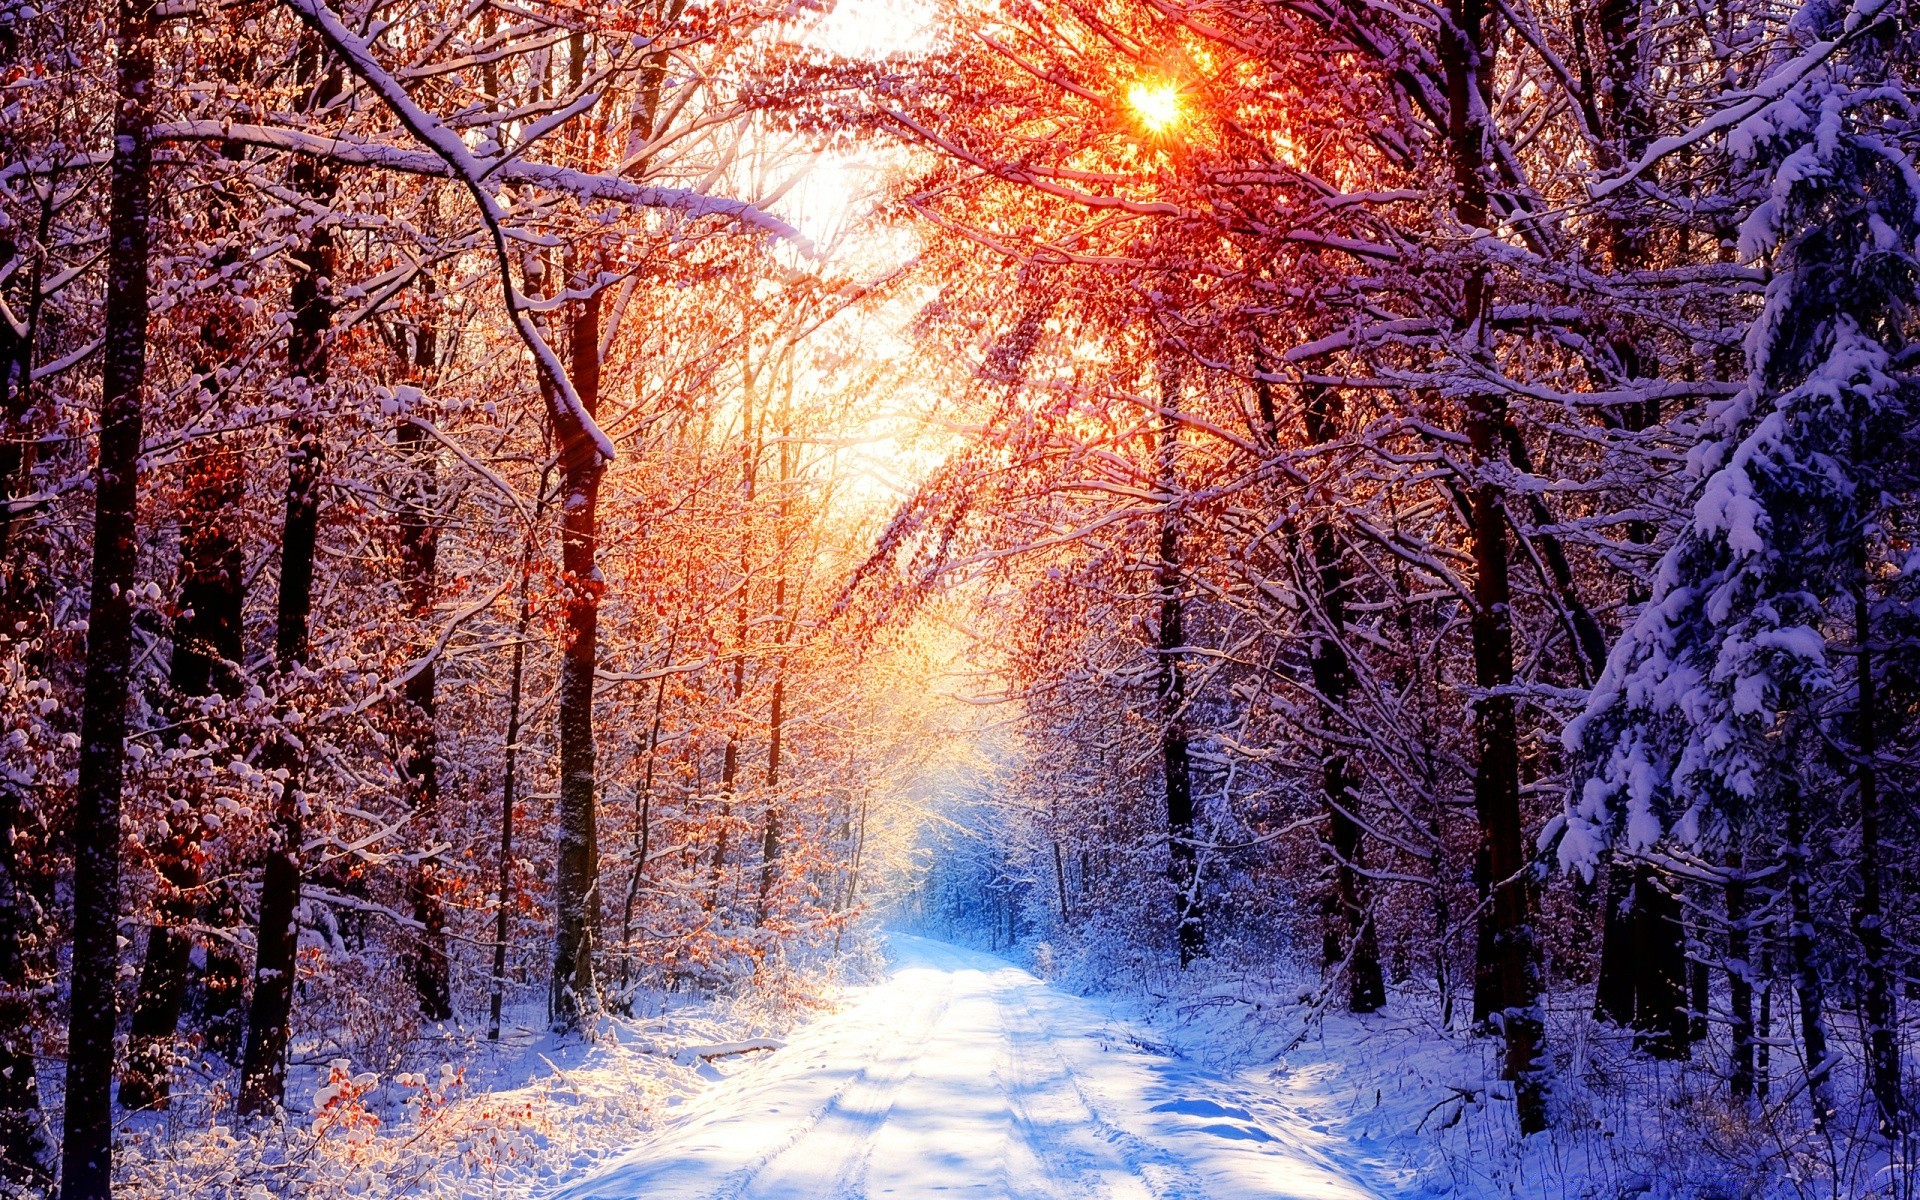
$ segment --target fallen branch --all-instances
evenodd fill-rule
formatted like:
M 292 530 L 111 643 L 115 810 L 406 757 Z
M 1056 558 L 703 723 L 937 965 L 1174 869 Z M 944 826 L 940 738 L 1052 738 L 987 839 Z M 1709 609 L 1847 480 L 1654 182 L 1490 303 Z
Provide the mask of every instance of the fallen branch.
M 784 1048 L 785 1043 L 775 1039 L 762 1038 L 734 1042 L 684 1047 L 675 1056 L 675 1061 L 681 1066 L 690 1066 L 699 1061 L 711 1061 L 715 1059 L 759 1051 L 772 1051 Z

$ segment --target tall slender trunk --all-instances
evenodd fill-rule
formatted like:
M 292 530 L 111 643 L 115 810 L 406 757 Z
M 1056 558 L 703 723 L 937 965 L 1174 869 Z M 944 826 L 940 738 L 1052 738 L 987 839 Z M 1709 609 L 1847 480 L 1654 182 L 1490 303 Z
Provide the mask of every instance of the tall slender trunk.
M 243 656 L 245 575 L 242 535 L 246 464 L 240 448 L 222 436 L 199 458 L 182 533 L 192 577 L 183 583 L 181 598 L 185 627 L 176 626 L 171 684 L 176 697 L 202 696 L 216 691 L 229 698 L 239 695 L 242 680 L 237 667 Z M 210 873 L 199 864 L 199 920 L 213 933 L 200 942 L 204 958 L 194 1022 L 204 1050 L 236 1063 L 242 1054 L 249 969 L 235 932 L 246 924 L 239 893 L 224 861 Z M 202 339 L 209 356 L 201 368 L 210 401 L 225 392 L 220 369 L 233 367 L 242 346 L 241 310 L 236 299 L 224 297 L 203 325 Z M 223 183 L 215 189 L 212 217 L 218 228 L 231 230 L 238 220 L 238 197 Z M 235 142 L 222 145 L 221 158 L 233 164 L 244 160 L 247 152 Z M 236 244 L 223 251 L 217 260 L 223 268 L 239 262 L 242 252 Z M 231 738 L 230 730 L 199 727 L 194 736 Z M 195 813 L 192 823 L 196 850 L 205 824 Z M 122 1106 L 132 1107 L 123 1080 Z M 151 995 L 143 983 L 141 997 Z
M 1771 1083 L 1771 1053 L 1774 977 L 1773 948 L 1761 933 L 1762 947 L 1759 958 L 1759 976 L 1761 983 L 1755 1035 L 1756 1049 L 1756 1096 L 1763 1103 L 1769 1099 Z
M 0 781 L 0 1181 L 32 1194 L 42 1194 L 51 1181 L 54 1149 L 41 1107 L 33 1040 L 35 1017 L 33 961 L 28 952 L 44 925 L 43 913 L 24 874 L 24 852 L 30 844 L 23 808 L 24 792 L 9 780 Z
M 1162 347 L 1158 364 L 1162 410 L 1157 458 L 1158 489 L 1162 500 L 1155 581 L 1159 599 L 1159 618 L 1155 652 L 1158 659 L 1157 697 L 1160 709 L 1164 805 L 1169 843 L 1169 881 L 1173 892 L 1178 955 L 1183 968 L 1207 954 L 1204 913 L 1199 896 L 1200 887 L 1188 728 L 1186 676 L 1182 657 L 1186 641 L 1181 550 L 1182 524 L 1178 472 L 1180 382 L 1171 347 Z
M 562 571 L 566 601 L 559 709 L 560 826 L 556 880 L 556 949 L 550 1006 L 556 1031 L 584 1030 L 600 1004 L 594 961 L 599 906 L 595 743 L 593 717 L 599 600 L 604 587 L 597 568 L 597 501 L 605 463 L 585 428 L 576 424 L 561 430 L 562 512 Z M 596 290 L 574 305 L 570 331 L 570 378 L 588 416 L 596 414 L 600 382 L 600 293 Z M 580 38 L 575 35 L 572 62 L 577 73 L 581 63 Z
M 786 531 L 789 514 L 792 465 L 790 442 L 792 378 L 787 379 L 779 414 L 777 461 L 778 465 L 774 536 L 774 548 L 777 559 L 772 616 L 779 635 L 781 653 L 774 660 L 769 717 L 769 742 L 766 781 L 767 794 L 762 841 L 762 863 L 756 920 L 763 926 L 768 916 L 770 897 L 777 874 L 780 849 L 780 808 L 778 792 L 783 744 L 788 659 L 784 648 L 793 623 L 786 614 L 788 594 Z
M 420 635 L 413 650 L 425 661 L 403 687 L 401 722 L 404 740 L 398 760 L 418 846 L 430 847 L 440 840 L 436 670 L 429 656 L 433 643 L 431 627 L 436 596 L 440 519 L 435 457 L 424 429 L 412 420 L 403 420 L 395 432 L 408 483 L 400 505 L 399 554 L 405 603 Z M 422 927 L 409 951 L 409 968 L 421 1013 L 428 1021 L 445 1021 L 453 1016 L 446 919 L 437 859 L 423 856 L 408 874 L 408 896 L 413 918 Z M 432 308 L 435 287 L 431 275 L 422 275 L 423 314 L 414 334 L 412 374 L 424 386 L 435 379 L 439 349 Z
M 1876 1130 L 1890 1136 L 1905 1124 L 1905 1106 L 1901 1090 L 1901 1064 L 1882 893 L 1882 882 L 1878 756 L 1879 697 L 1874 672 L 1868 550 L 1864 533 L 1856 536 L 1854 574 L 1851 588 L 1856 684 L 1854 723 L 1855 792 L 1858 815 L 1860 885 L 1852 917 L 1862 956 L 1863 1001 L 1869 1089 L 1876 1103 Z M 1865 461 L 1860 424 L 1856 422 L 1855 461 Z
M 1624 910 L 1613 898 L 1603 923 L 1599 999 L 1603 1014 L 1637 1032 L 1637 1044 L 1659 1057 L 1682 1058 L 1688 1051 L 1684 935 L 1677 913 L 1672 920 L 1639 906 L 1673 898 L 1662 888 L 1640 883 L 1651 878 L 1649 867 L 1636 863 L 1630 874 L 1633 884 L 1623 892 Z M 1594 86 L 1584 47 L 1579 55 L 1588 102 L 1604 105 L 1589 112 L 1591 126 L 1611 136 L 1603 150 L 1609 167 L 1638 160 L 1651 138 L 1652 129 L 1643 90 L 1646 47 L 1641 18 L 1646 6 L 1639 0 L 1601 0 L 1592 11 L 1602 43 L 1604 86 Z M 1605 215 L 1598 233 L 1611 270 L 1619 276 L 1640 269 L 1645 261 L 1645 239 L 1623 216 Z M 1659 364 L 1653 343 L 1628 331 L 1609 343 L 1622 376 L 1629 380 L 1659 373 Z M 1620 426 L 1630 432 L 1645 431 L 1660 420 L 1658 399 L 1630 401 L 1619 410 Z M 1625 531 L 1630 542 L 1648 544 L 1656 533 L 1650 521 L 1629 521 Z M 1637 582 L 1629 586 L 1628 602 L 1637 607 L 1649 598 Z M 1583 40 L 1585 23 L 1577 17 L 1573 27 Z
M 24 781 L 0 776 L 0 1181 L 39 1192 L 51 1182 L 54 1150 L 42 1108 L 33 1048 L 37 1013 L 34 957 L 26 948 L 39 942 L 44 913 L 26 876 L 29 857 L 28 798 Z M 11 229 L 0 230 L 0 268 L 11 268 L 23 291 L 13 310 L 26 313 L 21 331 L 11 322 L 0 321 L 0 652 L 32 659 L 22 645 L 40 623 L 28 615 L 38 556 L 24 549 L 15 537 L 25 518 L 13 506 L 29 492 L 32 446 L 28 433 L 31 409 L 31 371 L 41 287 L 39 255 L 30 266 L 19 263 L 22 248 Z M 41 203 L 41 234 L 47 233 L 54 207 L 53 189 L 47 189 Z
M 488 1032 L 489 1040 L 499 1041 L 501 1027 L 512 889 L 513 848 L 525 648 L 532 616 L 530 581 L 535 538 L 543 513 L 548 479 L 543 474 L 532 525 L 528 528 L 521 558 L 518 592 L 518 614 L 510 663 L 507 722 L 504 741 L 494 938 Z
M 766 779 L 768 794 L 762 837 L 762 863 L 759 884 L 757 923 L 764 925 L 769 914 L 770 897 L 777 872 L 780 849 L 780 812 L 776 797 L 781 763 L 785 692 L 784 663 L 783 659 L 774 663 L 775 677 L 771 690 L 769 724 L 769 744 Z M 784 590 L 784 577 L 776 582 L 776 608 L 781 602 L 780 592 Z
M 1596 1016 L 1636 1031 L 1635 1044 L 1655 1057 L 1683 1060 L 1689 1052 L 1687 964 L 1679 902 L 1662 884 L 1652 864 L 1617 854 L 1610 866 L 1595 1009 Z
M 717 907 L 722 884 L 739 769 L 739 710 L 744 698 L 751 592 L 752 507 L 755 501 L 759 458 L 762 449 L 755 419 L 752 364 L 744 364 L 742 388 L 742 490 L 743 516 L 740 527 L 739 568 L 739 590 L 736 598 L 729 717 L 721 771 L 721 805 L 707 903 L 709 911 Z
M 1475 471 L 1469 500 L 1471 549 L 1475 568 L 1472 625 L 1476 685 L 1483 691 L 1474 706 L 1476 754 L 1475 799 L 1480 832 L 1478 871 L 1484 895 L 1476 958 L 1475 1014 L 1500 1029 L 1505 1041 L 1503 1076 L 1513 1081 L 1520 1127 L 1527 1134 L 1545 1129 L 1546 1115 L 1540 1073 L 1542 1035 L 1536 948 L 1531 921 L 1530 862 L 1525 854 L 1519 788 L 1519 764 L 1514 700 L 1510 690 L 1515 678 L 1505 497 L 1492 475 L 1505 465 L 1506 401 L 1502 394 L 1486 393 L 1467 397 L 1467 432 Z M 1464 232 L 1488 226 L 1489 204 L 1484 174 L 1492 66 L 1486 27 L 1492 14 L 1485 0 L 1451 0 L 1439 37 L 1448 93 L 1448 131 L 1456 192 L 1455 217 Z M 1487 354 L 1490 275 L 1485 266 L 1474 266 L 1466 278 L 1456 331 L 1474 343 L 1473 354 Z
M 1799 1010 L 1802 1047 L 1807 1073 L 1806 1085 L 1815 1126 L 1822 1129 L 1835 1112 L 1831 1096 L 1831 1063 L 1824 1011 L 1824 986 L 1814 954 L 1815 930 L 1810 897 L 1809 856 L 1803 797 L 1797 777 L 1787 768 L 1787 843 L 1785 854 L 1788 869 L 1789 921 L 1787 941 Z
M 1349 757 L 1338 743 L 1329 741 L 1322 760 L 1322 797 L 1328 820 L 1332 883 L 1328 896 L 1322 966 L 1330 968 L 1344 963 L 1349 1010 L 1357 1013 L 1374 1012 L 1385 1004 L 1384 980 L 1363 868 L 1363 832 L 1351 783 Z M 1313 579 L 1324 627 L 1313 637 L 1310 653 L 1312 677 L 1320 697 L 1321 723 L 1331 731 L 1341 719 L 1355 680 L 1345 646 L 1347 595 L 1352 585 L 1331 523 L 1324 511 L 1317 513 L 1308 537 L 1313 560 Z M 1304 423 L 1309 444 L 1322 445 L 1335 434 L 1338 398 L 1326 388 L 1310 384 L 1303 391 Z
M 842 899 L 836 907 L 837 911 L 843 913 L 851 909 L 857 902 L 858 890 L 864 858 L 864 850 L 867 830 L 868 798 L 863 794 L 859 805 L 846 889 Z M 837 929 L 835 948 L 837 953 L 839 945 L 839 933 Z
M 1736 850 L 1728 857 L 1725 896 L 1727 923 L 1727 956 L 1732 1042 L 1730 1089 L 1734 1099 L 1745 1100 L 1752 1098 L 1755 1087 L 1756 1055 L 1751 962 L 1751 920 L 1744 856 Z
M 78 781 L 75 795 L 73 925 L 62 1183 L 63 1200 L 103 1200 L 112 1194 L 112 1096 L 120 899 L 120 820 L 132 655 L 131 593 L 138 552 L 135 539 L 149 307 L 148 268 L 152 159 L 148 133 L 153 117 L 153 6 L 151 0 L 119 0 L 117 102 L 110 179 L 109 254 L 98 458 L 93 475 L 95 494 L 91 587 Z
M 1049 836 L 1056 886 L 1057 900 L 1060 910 L 1061 921 L 1064 926 L 1071 921 L 1071 912 L 1066 885 L 1063 852 L 1056 828 Z
M 288 359 L 298 413 L 288 422 L 289 453 L 276 618 L 276 656 L 283 713 L 298 673 L 309 657 L 315 551 L 318 533 L 322 460 L 321 425 L 316 409 L 323 403 L 329 368 L 328 339 L 334 308 L 331 286 L 336 253 L 329 225 L 316 221 L 305 244 L 291 255 L 298 273 L 291 290 L 293 319 L 288 338 Z M 261 1115 L 283 1101 L 298 948 L 297 911 L 302 883 L 300 853 L 304 832 L 305 743 L 283 731 L 261 756 L 268 770 L 280 773 L 281 785 L 263 870 L 256 938 L 256 955 L 238 1105 L 241 1115 Z M 310 89 L 310 107 L 319 109 L 338 95 L 340 70 L 318 39 L 307 34 L 299 55 L 299 73 Z M 331 201 L 337 182 L 328 167 L 304 158 L 292 166 L 293 185 L 304 195 L 323 205 Z
M 236 527 L 244 491 L 244 465 L 236 447 L 217 437 L 188 461 L 187 497 L 181 520 L 182 557 L 180 599 L 169 678 L 181 723 L 198 742 L 212 737 L 198 704 L 212 693 L 235 694 L 238 681 L 232 666 L 242 656 L 243 557 Z M 169 1102 L 176 1032 L 191 978 L 189 929 L 197 915 L 216 916 L 220 906 L 209 894 L 200 851 L 207 798 L 198 780 L 188 779 L 181 783 L 187 793 L 168 815 L 168 835 L 156 851 L 160 889 L 155 902 L 155 922 L 149 930 L 120 1083 L 120 1104 L 129 1110 L 166 1108 Z M 209 948 L 209 980 L 229 987 L 236 972 L 231 956 Z M 213 392 L 203 389 L 203 400 L 213 402 Z
M 624 994 L 628 992 L 631 980 L 633 915 L 639 888 L 644 876 L 651 845 L 651 800 L 654 788 L 656 760 L 664 706 L 664 689 L 668 678 L 663 675 L 656 683 L 655 696 L 648 735 L 642 784 L 636 795 L 634 839 L 631 853 L 633 862 L 623 905 L 621 942 L 622 960 L 621 988 Z M 676 622 L 670 634 L 666 650 L 666 664 L 670 667 L 680 628 Z
M 1687 947 L 1689 1003 L 1687 1018 L 1688 1029 L 1687 1035 L 1690 1042 L 1699 1043 L 1706 1039 L 1709 1031 L 1710 979 L 1704 944 L 1698 937 Z

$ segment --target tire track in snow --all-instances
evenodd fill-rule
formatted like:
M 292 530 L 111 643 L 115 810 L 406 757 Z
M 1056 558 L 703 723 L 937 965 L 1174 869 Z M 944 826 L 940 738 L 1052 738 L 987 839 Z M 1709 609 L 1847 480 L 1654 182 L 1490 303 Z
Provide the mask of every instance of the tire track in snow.
M 909 1021 L 914 1033 L 909 1039 L 890 1037 L 884 1029 L 872 1044 L 892 1047 L 877 1063 L 863 1068 L 782 1148 L 772 1153 L 744 1182 L 738 1194 L 742 1200 L 787 1200 L 796 1195 L 834 1196 L 862 1200 L 878 1133 L 891 1115 L 902 1088 L 910 1081 L 934 1032 L 953 1001 L 953 976 L 947 973 L 937 994 L 926 999 Z M 816 1190 L 822 1180 L 830 1180 L 830 1190 Z
M 868 1064 L 848 1080 L 786 1140 L 729 1180 L 730 1189 L 715 1195 L 712 1200 L 788 1200 L 795 1196 L 833 1196 L 862 1200 L 876 1134 L 885 1123 L 900 1090 L 909 1078 L 953 997 L 953 978 L 947 973 L 937 993 L 923 998 L 906 1020 L 891 1028 L 883 1026 L 869 1046 L 891 1048 L 883 1055 L 868 1054 Z M 830 1180 L 830 1190 L 818 1190 L 822 1182 Z M 821 1157 L 827 1159 L 827 1169 L 821 1170 Z
M 1017 1009 L 1017 1018 L 1006 1022 L 1007 1037 L 1015 1052 L 1030 1061 L 1035 1057 L 1047 1060 L 1056 1068 L 1051 1089 L 1066 1093 L 1066 1107 L 1079 1113 L 1081 1120 L 1061 1127 L 1070 1131 L 1067 1138 L 1044 1138 L 1049 1149 L 1074 1155 L 1078 1160 L 1097 1169 L 1098 1155 L 1066 1145 L 1072 1134 L 1108 1147 L 1139 1195 L 1156 1200 L 1210 1200 L 1206 1195 L 1183 1185 L 1184 1166 L 1174 1157 L 1105 1117 L 1033 1007 L 1031 994 L 1045 983 L 1019 983 L 1001 990 L 1003 1015 Z M 1009 1096 L 1017 1111 L 1030 1115 L 1031 1098 L 1041 1090 L 1037 1082 L 1030 1081 L 1026 1096 Z M 1125 1195 L 1109 1190 L 1086 1190 L 1083 1184 L 1080 1194 L 1104 1198 Z M 1027 1115 L 1027 1127 L 1038 1133 L 1040 1129 Z M 1037 1081 L 1038 1074 L 1029 1069 L 1028 1080 Z
M 1218 1078 L 1147 1051 L 1097 1049 L 1130 1029 L 1002 959 L 900 934 L 895 969 L 845 1011 L 797 1031 L 787 1045 L 700 1098 L 698 1112 L 566 1193 L 572 1200 L 1133 1200 L 1370 1200 L 1382 1193 L 1357 1182 L 1337 1141 L 1310 1139 L 1284 1122 L 1256 1120 L 1251 1111 L 1278 1102 L 1245 1081 Z M 1246 1106 L 1223 1106 L 1245 1089 Z

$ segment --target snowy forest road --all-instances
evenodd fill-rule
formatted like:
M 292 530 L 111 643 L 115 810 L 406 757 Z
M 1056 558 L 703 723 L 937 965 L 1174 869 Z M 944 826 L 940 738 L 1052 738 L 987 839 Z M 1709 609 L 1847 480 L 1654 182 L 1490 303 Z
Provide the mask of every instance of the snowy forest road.
M 804 1027 L 781 1049 L 726 1081 L 645 1146 L 560 1193 L 563 1200 L 848 1200 L 878 1197 L 1004 1197 L 1022 1200 L 1370 1200 L 1379 1194 L 1357 1182 L 1338 1160 L 1338 1146 L 1240 1084 L 1152 1050 L 1125 1025 L 997 957 L 921 938 L 895 934 L 889 978 L 854 993 L 844 1010 Z

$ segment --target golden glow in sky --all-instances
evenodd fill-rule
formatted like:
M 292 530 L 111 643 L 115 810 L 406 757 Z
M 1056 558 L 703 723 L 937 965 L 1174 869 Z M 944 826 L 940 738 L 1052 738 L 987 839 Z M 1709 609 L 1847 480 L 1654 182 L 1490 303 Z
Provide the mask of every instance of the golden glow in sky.
M 1181 115 L 1181 105 L 1178 86 L 1171 83 L 1150 83 L 1142 81 L 1132 84 L 1127 95 L 1128 104 L 1148 131 L 1156 133 L 1163 132 L 1176 123 Z

